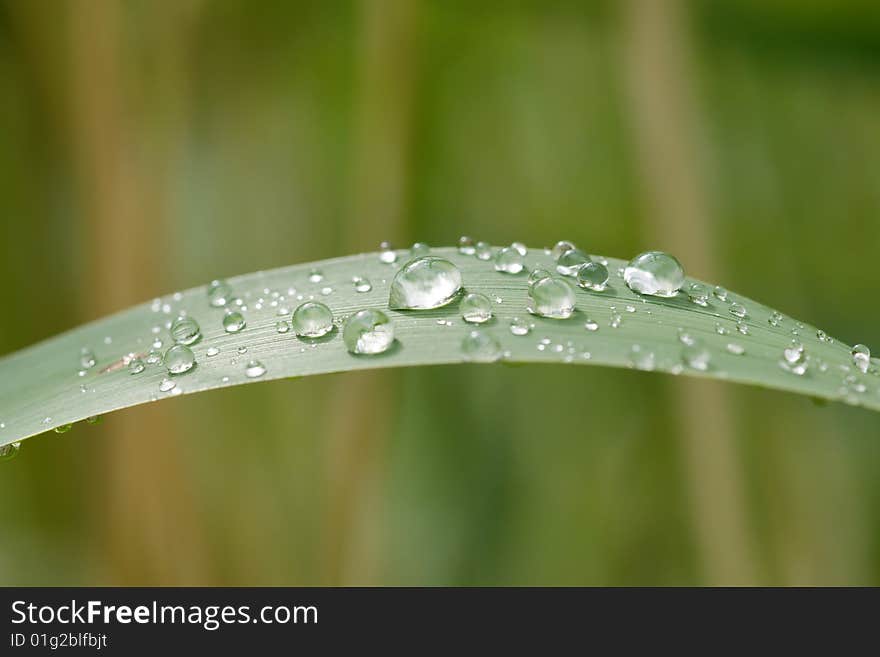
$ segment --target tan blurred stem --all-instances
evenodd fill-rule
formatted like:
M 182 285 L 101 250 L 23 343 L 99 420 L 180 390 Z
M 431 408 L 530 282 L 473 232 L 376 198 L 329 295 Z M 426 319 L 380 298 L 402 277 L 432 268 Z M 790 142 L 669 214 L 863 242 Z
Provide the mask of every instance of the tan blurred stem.
M 677 254 L 691 274 L 710 280 L 723 280 L 709 225 L 710 210 L 701 173 L 699 138 L 699 111 L 694 88 L 694 73 L 690 68 L 694 55 L 687 28 L 686 4 L 680 0 L 627 0 L 624 10 L 625 77 L 638 166 L 645 197 L 645 244 Z M 735 420 L 728 396 L 722 385 L 694 380 L 675 381 L 674 398 L 681 418 L 680 437 L 692 516 L 706 584 L 752 584 L 756 578 L 741 470 L 735 438 Z
M 83 307 L 88 317 L 97 317 L 145 299 L 166 287 L 161 282 L 166 241 L 168 146 L 172 139 L 145 140 L 140 132 L 150 128 L 148 113 L 159 104 L 169 105 L 186 87 L 179 83 L 181 46 L 180 8 L 171 12 L 164 4 L 155 8 L 165 21 L 156 32 L 164 35 L 152 53 L 159 67 L 157 79 L 169 82 L 150 94 L 144 93 L 145 79 L 130 62 L 135 54 L 124 35 L 125 6 L 115 0 L 68 0 L 67 7 L 69 50 L 67 58 L 70 144 L 84 231 Z M 203 581 L 204 551 L 178 443 L 180 439 L 170 409 L 157 408 L 110 417 L 105 427 L 108 437 L 104 453 L 109 479 L 95 479 L 95 506 L 104 539 L 101 577 L 109 584 L 185 584 Z M 150 96 L 149 111 L 138 112 L 138 101 Z M 177 116 L 163 125 L 180 125 Z
M 362 24 L 361 43 L 357 50 L 359 101 L 354 159 L 352 206 L 342 250 L 346 252 L 374 249 L 378 241 L 387 240 L 399 246 L 404 238 L 403 220 L 406 209 L 415 81 L 414 66 L 418 3 L 412 0 L 362 0 L 360 7 Z M 345 408 L 345 412 L 332 415 L 327 450 L 327 483 L 324 546 L 326 584 L 376 584 L 381 570 L 381 533 L 386 439 L 390 426 L 394 374 L 380 371 L 346 375 L 337 382 L 334 394 L 336 408 Z

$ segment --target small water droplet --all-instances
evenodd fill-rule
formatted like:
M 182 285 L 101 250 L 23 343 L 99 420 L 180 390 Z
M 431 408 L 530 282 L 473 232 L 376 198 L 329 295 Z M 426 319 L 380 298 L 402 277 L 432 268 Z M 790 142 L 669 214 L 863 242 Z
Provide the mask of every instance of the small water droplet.
M 586 323 L 585 321 L 584 327 L 587 331 L 594 332 L 599 330 L 599 325 L 596 321 L 591 318 L 587 318 Z
M 852 347 L 851 353 L 854 364 L 859 371 L 866 374 L 871 364 L 871 353 L 869 348 L 862 344 L 857 344 Z
M 206 356 L 211 357 L 218 355 L 220 353 L 220 349 L 216 347 L 212 346 L 213 347 L 209 347 L 206 351 Z
M 170 374 L 176 375 L 185 373 L 191 370 L 197 362 L 191 349 L 187 346 L 180 344 L 176 344 L 171 347 L 165 352 L 164 359 L 165 366 Z
M 103 423 L 103 415 L 93 415 L 95 416 L 90 416 L 86 418 L 86 423 L 91 425 L 95 425 Z
M 16 457 L 20 451 L 21 443 L 19 442 L 15 442 L 0 446 L 0 461 L 9 461 Z
M 572 248 L 563 252 L 556 260 L 556 268 L 557 272 L 565 276 L 576 276 L 580 268 L 586 264 L 591 262 L 591 258 L 584 252 L 576 248 Z
M 554 261 L 558 260 L 561 255 L 567 251 L 576 248 L 572 242 L 565 240 L 559 240 L 553 247 L 550 252 L 550 254 Z
M 466 255 L 475 255 L 475 248 L 474 241 L 471 237 L 467 236 L 460 236 L 458 243 L 458 249 L 461 254 Z
M 522 253 L 512 246 L 500 249 L 495 257 L 495 270 L 501 272 L 511 274 L 518 274 L 524 270 L 524 257 Z
M 598 262 L 589 262 L 580 267 L 577 272 L 577 280 L 580 287 L 597 292 L 601 292 L 605 290 L 609 279 L 609 274 L 606 266 Z
M 92 368 L 96 364 L 97 360 L 95 355 L 93 351 L 85 347 L 83 347 L 80 352 L 79 363 L 80 367 L 86 370 Z
M 193 318 L 186 316 L 180 316 L 173 321 L 170 327 L 170 333 L 173 341 L 181 345 L 189 345 L 193 344 L 199 340 L 201 336 L 199 324 Z
M 694 342 L 693 344 L 687 345 L 682 348 L 681 357 L 684 365 L 698 371 L 706 371 L 710 368 L 711 358 L 710 352 L 698 342 Z
M 782 314 L 777 311 L 773 311 L 768 319 L 768 322 L 771 326 L 776 327 L 780 326 L 781 322 L 782 322 L 783 318 Z
M 64 424 L 58 426 L 54 428 L 54 433 L 62 434 L 66 433 L 71 430 L 73 425 L 70 423 Z
M 715 322 L 715 330 L 717 334 L 722 335 L 727 335 L 729 334 L 729 330 L 719 322 Z
M 228 333 L 238 333 L 246 327 L 246 320 L 242 313 L 235 311 L 228 311 L 224 317 L 222 323 L 224 330 Z
M 664 297 L 671 297 L 677 294 L 685 280 L 683 267 L 675 257 L 667 253 L 656 251 L 650 251 L 638 255 L 628 264 L 624 271 L 624 280 L 626 284 L 632 291 L 641 294 Z
M 242 355 L 247 353 L 249 348 L 245 345 L 241 345 L 236 350 L 238 354 Z
M 653 371 L 655 368 L 655 356 L 653 352 L 643 349 L 641 345 L 636 344 L 631 347 L 630 354 L 630 363 L 632 367 L 644 371 Z
M 821 330 L 817 330 L 817 338 L 822 342 L 828 342 L 829 338 L 825 331 Z
M 730 304 L 729 310 L 730 314 L 738 318 L 743 319 L 747 317 L 748 315 L 747 309 L 741 304 L 737 303 Z
M 574 291 L 567 281 L 557 277 L 548 276 L 541 278 L 529 285 L 528 292 L 530 298 L 527 308 L 530 313 L 546 318 L 557 319 L 566 319 L 572 315 L 575 305 L 575 296 Z
M 500 358 L 502 349 L 497 339 L 486 331 L 476 330 L 471 330 L 464 338 L 461 344 L 461 348 L 464 360 L 471 362 L 492 362 L 496 361 Z
M 131 359 L 128 365 L 128 369 L 130 374 L 134 375 L 139 374 L 145 370 L 146 366 L 143 360 L 138 357 L 134 357 L 136 358 Z
M 618 313 L 612 311 L 610 318 L 609 325 L 612 328 L 619 328 L 622 324 L 623 320 L 622 316 Z
M 383 353 L 391 347 L 394 341 L 394 326 L 386 314 L 378 310 L 370 309 L 364 309 L 354 314 L 346 320 L 343 330 L 343 342 L 350 353 L 361 355 L 371 355 Z
M 159 390 L 162 392 L 168 392 L 176 387 L 176 382 L 171 379 L 166 377 L 167 378 L 163 378 L 159 385 Z
M 462 318 L 469 323 L 483 324 L 493 318 L 492 303 L 485 295 L 478 293 L 470 293 L 463 298 L 460 304 L 460 310 Z
M 397 261 L 398 257 L 397 253 L 392 248 L 389 242 L 381 242 L 380 244 L 379 261 L 385 264 L 393 264 Z
M 333 328 L 333 314 L 329 307 L 322 303 L 314 301 L 308 301 L 297 307 L 292 316 L 292 327 L 297 336 L 305 338 L 319 338 L 330 332 Z
M 700 283 L 692 283 L 687 289 L 689 300 L 693 303 L 702 307 L 706 307 L 708 305 L 709 295 L 709 291 L 707 287 Z
M 267 370 L 265 366 L 258 360 L 250 360 L 245 367 L 245 375 L 249 378 L 257 378 L 265 374 Z
M 741 321 L 736 323 L 736 328 L 739 333 L 743 335 L 749 335 L 749 327 L 743 322 Z
M 287 321 L 283 320 L 279 320 L 276 324 L 276 331 L 281 334 L 287 333 L 290 329 L 290 325 Z
M 742 355 L 745 353 L 745 349 L 741 344 L 731 342 L 726 345 L 726 348 L 728 352 L 734 355 Z
M 226 305 L 231 296 L 231 288 L 225 280 L 212 280 L 207 287 L 207 295 L 209 303 L 212 307 L 222 307 Z
M 509 325 L 509 329 L 512 334 L 518 336 L 525 336 L 530 332 L 531 328 L 529 323 L 525 320 L 518 317 L 511 318 Z
M 462 279 L 460 270 L 450 261 L 436 256 L 424 256 L 411 261 L 399 270 L 392 281 L 388 307 L 397 310 L 420 310 L 442 307 L 453 301 L 461 291 Z
M 477 259 L 485 261 L 491 259 L 492 255 L 492 251 L 491 246 L 487 243 L 482 241 L 478 241 L 475 246 L 475 255 Z
M 678 329 L 678 339 L 681 344 L 688 346 L 692 346 L 697 344 L 697 340 L 689 333 L 683 329 Z
M 412 258 L 423 256 L 430 254 L 430 246 L 423 242 L 417 242 L 412 245 L 410 252 Z
M 794 342 L 783 350 L 782 358 L 779 362 L 780 367 L 797 375 L 801 376 L 805 374 L 808 368 L 808 358 L 803 344 L 793 341 Z
M 356 275 L 352 277 L 352 281 L 355 291 L 359 293 L 364 293 L 372 291 L 372 285 L 369 279 L 363 276 Z
M 320 283 L 324 278 L 323 274 L 320 270 L 316 269 L 311 269 L 308 276 L 308 280 L 312 283 Z

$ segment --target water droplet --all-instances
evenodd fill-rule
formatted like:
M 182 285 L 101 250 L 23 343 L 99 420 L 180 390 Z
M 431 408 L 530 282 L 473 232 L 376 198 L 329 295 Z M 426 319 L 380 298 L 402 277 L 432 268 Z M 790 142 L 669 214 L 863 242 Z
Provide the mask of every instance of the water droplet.
M 722 335 L 727 335 L 729 334 L 729 330 L 719 322 L 715 322 L 715 330 L 717 334 Z
M 248 349 L 249 348 L 245 345 L 241 345 L 236 350 L 238 354 L 242 355 L 247 353 Z
M 589 317 L 585 322 L 584 327 L 587 331 L 594 332 L 599 330 L 599 325 L 596 321 Z
M 159 387 L 160 392 L 168 392 L 176 387 L 176 382 L 166 377 L 160 382 Z
M 250 360 L 245 367 L 245 375 L 249 378 L 257 378 L 265 374 L 267 370 L 265 366 L 258 360 Z
M 792 344 L 783 350 L 782 358 L 779 362 L 780 367 L 799 376 L 805 374 L 808 368 L 808 358 L 804 346 L 800 343 L 796 342 L 792 342 Z
M 492 251 L 491 246 L 487 243 L 482 241 L 478 241 L 475 246 L 475 254 L 477 259 L 485 261 L 491 259 L 492 255 Z
M 139 374 L 145 370 L 146 366 L 143 360 L 138 357 L 134 357 L 136 358 L 131 359 L 128 365 L 128 369 L 130 374 L 134 375 Z
M 80 367 L 87 370 L 93 367 L 97 363 L 96 357 L 93 351 L 85 347 L 81 349 L 79 361 Z
M 73 424 L 67 423 L 69 424 L 63 424 L 58 426 L 54 428 L 54 433 L 62 434 L 66 433 L 72 429 Z
M 199 324 L 192 317 L 182 316 L 174 320 L 170 327 L 170 333 L 173 341 L 181 345 L 189 345 L 193 344 L 199 340 L 201 336 Z
M 702 371 L 706 371 L 709 369 L 711 358 L 710 352 L 703 346 L 697 342 L 692 343 L 694 344 L 687 345 L 682 348 L 681 356 L 683 364 L 695 370 Z
M 365 309 L 354 314 L 346 321 L 343 330 L 343 340 L 349 352 L 356 354 L 370 355 L 383 353 L 391 347 L 394 341 L 394 326 L 386 314 L 380 311 L 371 309 Z
M 481 324 L 486 322 L 493 318 L 492 303 L 485 295 L 478 293 L 470 293 L 463 298 L 460 304 L 460 310 L 462 318 L 467 322 Z
M 170 374 L 176 375 L 185 373 L 191 370 L 197 362 L 191 349 L 185 345 L 177 344 L 171 347 L 165 352 L 164 359 L 165 366 Z
M 748 313 L 745 307 L 741 304 L 737 303 L 733 303 L 729 308 L 729 313 L 738 318 L 743 319 L 747 317 Z
M 681 344 L 688 346 L 692 346 L 697 344 L 697 340 L 689 333 L 683 329 L 679 329 L 678 334 L 678 339 Z
M 720 286 L 715 286 L 713 292 L 714 295 L 719 301 L 726 302 L 728 298 L 728 291 L 724 288 Z
M 591 262 L 590 256 L 578 249 L 574 248 L 566 250 L 557 260 L 556 268 L 557 272 L 565 276 L 576 276 L 580 268 L 587 263 Z
M 680 262 L 672 255 L 657 251 L 650 251 L 638 255 L 628 264 L 624 271 L 624 280 L 627 286 L 636 293 L 664 297 L 671 297 L 677 294 L 684 282 L 684 271 Z
M 379 261 L 385 264 L 393 264 L 397 261 L 398 255 L 392 248 L 389 242 L 382 242 L 380 245 Z
M 323 274 L 320 270 L 316 269 L 311 269 L 308 276 L 308 280 L 312 283 L 320 283 L 324 278 Z
M 825 331 L 821 330 L 817 330 L 817 338 L 822 342 L 828 342 L 829 338 Z
M 631 366 L 637 369 L 645 371 L 651 371 L 655 369 L 655 356 L 653 352 L 643 349 L 641 345 L 636 344 L 631 347 L 630 354 L 630 362 Z
M 612 328 L 619 328 L 622 324 L 623 320 L 620 314 L 612 311 L 610 318 L 609 325 Z
M 531 328 L 529 323 L 525 320 L 515 316 L 510 322 L 509 329 L 512 334 L 518 336 L 525 336 L 530 332 Z
M 565 240 L 559 240 L 554 246 L 551 250 L 550 254 L 554 261 L 557 261 L 566 251 L 577 248 L 572 242 Z
M 530 274 L 528 278 L 528 284 L 531 285 L 542 279 L 547 278 L 551 276 L 550 272 L 544 269 L 534 269 Z
M 391 284 L 389 307 L 396 310 L 432 309 L 445 306 L 455 299 L 461 290 L 462 280 L 461 272 L 451 261 L 435 256 L 424 256 L 409 262 L 398 271 Z
M 212 346 L 213 347 L 209 347 L 206 351 L 206 356 L 211 357 L 218 355 L 220 353 L 220 349 L 216 347 Z
M 743 335 L 749 335 L 749 329 L 747 325 L 743 322 L 741 321 L 736 323 L 736 328 L 739 333 Z
M 20 450 L 21 442 L 14 442 L 12 443 L 0 446 L 0 461 L 8 461 L 16 457 Z
M 868 347 L 862 344 L 856 344 L 851 351 L 853 362 L 857 369 L 863 373 L 867 373 L 871 363 L 871 353 Z
M 708 305 L 709 295 L 709 291 L 707 287 L 700 283 L 692 283 L 688 288 L 688 296 L 691 302 L 702 307 L 706 307 Z
M 774 327 L 778 327 L 781 323 L 783 319 L 782 314 L 777 311 L 773 311 L 768 319 L 769 324 Z
M 225 280 L 212 280 L 207 287 L 207 295 L 209 303 L 212 307 L 222 307 L 226 305 L 231 296 L 231 288 Z
M 244 316 L 239 311 L 230 311 L 225 314 L 222 323 L 224 330 L 228 333 L 238 333 L 246 327 L 246 321 Z
M 364 293 L 372 291 L 372 285 L 369 279 L 363 276 L 356 275 L 352 277 L 352 282 L 357 293 Z
M 510 247 L 518 252 L 521 256 L 525 257 L 528 253 L 528 249 L 523 243 L 519 242 L 513 242 Z
M 86 418 L 86 422 L 91 425 L 95 425 L 103 423 L 103 415 L 93 415 L 95 416 L 90 416 Z
M 529 285 L 528 292 L 530 299 L 527 308 L 530 313 L 543 317 L 555 319 L 565 319 L 571 316 L 574 310 L 575 302 L 574 289 L 564 280 L 557 277 L 548 276 L 540 279 Z
M 474 241 L 471 237 L 465 236 L 460 236 L 458 244 L 458 249 L 461 254 L 466 255 L 474 255 L 475 249 Z
M 726 348 L 728 352 L 734 355 L 742 355 L 746 352 L 744 348 L 741 344 L 731 342 L 726 345 Z
M 413 258 L 422 256 L 430 254 L 430 246 L 423 242 L 417 242 L 412 245 L 410 250 L 411 256 Z
M 292 327 L 297 336 L 305 338 L 318 338 L 324 336 L 332 330 L 334 325 L 332 311 L 325 304 L 314 301 L 308 301 L 297 307 L 292 316 Z
M 606 266 L 598 262 L 589 262 L 580 267 L 577 272 L 577 279 L 579 287 L 597 292 L 605 291 L 609 278 L 609 274 Z
M 279 320 L 276 324 L 276 331 L 281 334 L 287 333 L 290 329 L 290 325 L 287 321 L 283 320 Z
M 524 256 L 512 246 L 500 249 L 495 257 L 495 267 L 496 271 L 512 274 L 518 274 L 524 270 Z
M 500 344 L 496 338 L 485 331 L 477 330 L 472 330 L 466 335 L 462 341 L 461 346 L 462 353 L 465 360 L 471 362 L 493 362 L 498 360 L 501 355 L 501 348 Z

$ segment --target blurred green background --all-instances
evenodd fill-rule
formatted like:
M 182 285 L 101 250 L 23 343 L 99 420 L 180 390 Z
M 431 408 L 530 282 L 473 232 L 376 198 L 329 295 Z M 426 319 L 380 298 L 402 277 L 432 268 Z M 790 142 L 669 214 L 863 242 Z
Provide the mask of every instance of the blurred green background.
M 625 0 L 603 2 L 487 0 L 219 1 L 0 0 L 0 202 L 4 320 L 0 324 L 0 352 L 7 353 L 128 305 L 217 277 L 377 248 L 377 242 L 451 244 L 463 233 L 493 242 L 544 246 L 566 237 L 593 252 L 624 257 L 650 247 L 676 252 L 689 271 L 823 327 L 839 339 L 880 347 L 880 5 L 874 0 Z M 497 584 L 880 584 L 880 414 L 757 389 L 600 368 L 459 366 L 325 376 L 222 390 L 113 413 L 101 424 L 29 441 L 19 458 L 0 467 L 0 583 L 45 585 L 300 584 L 492 585 Z

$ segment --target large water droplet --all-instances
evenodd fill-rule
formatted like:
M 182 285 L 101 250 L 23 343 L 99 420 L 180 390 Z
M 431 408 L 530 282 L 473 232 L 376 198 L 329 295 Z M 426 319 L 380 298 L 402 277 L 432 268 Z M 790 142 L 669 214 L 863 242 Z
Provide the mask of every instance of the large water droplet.
M 495 257 L 495 270 L 510 274 L 518 274 L 524 269 L 524 256 L 512 246 L 500 249 Z
M 463 298 L 460 304 L 460 310 L 462 318 L 467 322 L 480 324 L 489 321 L 493 317 L 492 304 L 488 297 L 479 293 L 470 293 Z
M 575 302 L 575 295 L 573 289 L 565 280 L 555 277 L 546 277 L 538 280 L 530 285 L 528 291 L 530 299 L 527 307 L 530 313 L 543 317 L 555 319 L 565 319 L 571 316 L 574 310 Z
M 238 333 L 246 327 L 246 320 L 242 313 L 236 311 L 226 312 L 222 322 L 224 330 L 228 333 Z
M 0 446 L 0 461 L 8 461 L 16 457 L 20 450 L 21 442 L 14 442 L 12 443 Z
M 292 327 L 297 336 L 308 338 L 319 338 L 330 332 L 333 328 L 333 315 L 331 310 L 323 303 L 312 301 L 308 301 L 297 307 L 292 316 Z
M 462 280 L 461 272 L 451 261 L 435 256 L 424 256 L 411 261 L 402 267 L 392 281 L 388 307 L 395 310 L 416 309 L 431 309 L 444 306 L 454 300 L 461 290 Z
M 267 370 L 265 366 L 258 360 L 250 360 L 245 367 L 245 375 L 249 378 L 257 378 L 265 374 Z
M 191 345 L 198 341 L 201 337 L 200 328 L 195 319 L 185 316 L 175 319 L 170 328 L 170 333 L 173 340 L 177 343 L 183 345 Z
M 466 335 L 462 341 L 461 348 L 464 359 L 471 362 L 492 362 L 496 361 L 500 358 L 502 350 L 500 344 L 496 338 L 485 331 L 479 330 L 472 330 Z
M 164 363 L 169 373 L 174 375 L 186 373 L 191 370 L 196 363 L 195 357 L 191 349 L 187 346 L 180 344 L 176 344 L 171 347 L 165 352 L 164 359 Z
M 862 344 L 857 344 L 852 347 L 851 353 L 853 362 L 857 369 L 863 373 L 867 373 L 871 363 L 871 353 L 869 348 Z
M 556 260 L 556 266 L 557 272 L 565 276 L 575 276 L 580 268 L 591 261 L 590 257 L 582 251 L 576 248 L 571 248 L 562 253 Z
M 608 282 L 609 274 L 606 266 L 598 262 L 590 262 L 585 264 L 578 269 L 577 276 L 578 285 L 583 288 L 598 292 L 604 291 Z
M 225 280 L 213 280 L 207 287 L 207 295 L 209 303 L 212 307 L 222 307 L 226 305 L 231 296 L 231 288 Z
M 624 271 L 624 280 L 627 286 L 636 293 L 664 297 L 670 297 L 675 296 L 685 281 L 683 266 L 674 256 L 663 252 L 655 251 L 649 251 L 636 256 L 627 266 Z
M 366 309 L 360 311 L 349 317 L 343 328 L 343 342 L 350 353 L 361 355 L 370 355 L 383 353 L 391 347 L 394 341 L 394 327 L 388 316 L 379 310 Z

